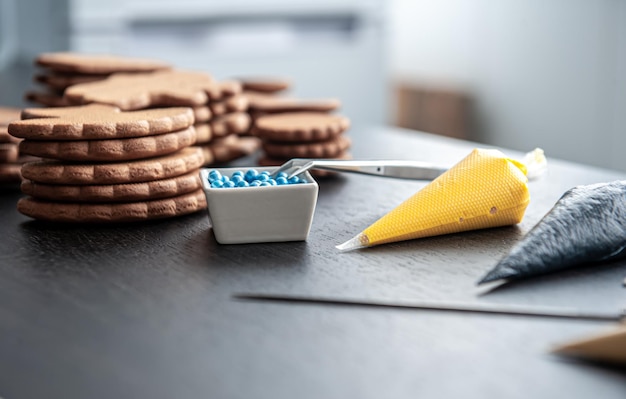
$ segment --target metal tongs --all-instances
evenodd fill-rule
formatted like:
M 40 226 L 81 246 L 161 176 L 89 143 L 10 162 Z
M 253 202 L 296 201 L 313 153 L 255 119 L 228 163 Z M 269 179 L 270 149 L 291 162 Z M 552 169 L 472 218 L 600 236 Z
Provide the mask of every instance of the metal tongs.
M 378 176 L 420 180 L 433 180 L 447 170 L 446 168 L 423 162 L 404 160 L 343 160 L 321 159 L 294 158 L 285 163 L 272 173 L 272 177 L 276 177 L 281 172 L 286 172 L 289 178 L 298 175 L 310 169 L 320 169 L 329 171 L 359 173 Z

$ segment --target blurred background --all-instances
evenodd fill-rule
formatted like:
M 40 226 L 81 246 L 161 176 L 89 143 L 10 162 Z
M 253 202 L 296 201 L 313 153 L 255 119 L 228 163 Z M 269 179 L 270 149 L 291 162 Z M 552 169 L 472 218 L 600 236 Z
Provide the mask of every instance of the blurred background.
M 354 122 L 350 134 L 360 141 L 359 126 L 386 124 L 525 151 L 541 146 L 549 156 L 626 171 L 626 76 L 626 2 L 619 0 L 378 0 L 175 0 L 0 0 L 0 105 L 26 106 L 22 93 L 32 86 L 33 60 L 40 52 L 69 50 L 90 53 L 106 53 L 163 59 L 180 68 L 204 70 L 221 79 L 240 76 L 267 76 L 290 77 L 294 83 L 293 94 L 299 97 L 337 97 L 344 103 L 341 112 Z

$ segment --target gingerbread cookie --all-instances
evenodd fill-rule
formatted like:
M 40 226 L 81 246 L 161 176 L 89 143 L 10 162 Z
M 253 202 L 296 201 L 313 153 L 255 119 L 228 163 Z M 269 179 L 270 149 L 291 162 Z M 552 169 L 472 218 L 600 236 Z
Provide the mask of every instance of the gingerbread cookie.
M 97 54 L 84 54 L 65 52 L 58 52 L 56 53 L 45 53 L 38 56 L 35 61 L 37 65 L 57 71 L 85 74 L 109 74 L 119 72 L 149 72 L 171 68 L 169 64 L 154 60 L 121 56 Z
M 275 93 L 289 89 L 291 85 L 291 80 L 283 78 L 261 77 L 248 77 L 250 78 L 245 78 L 237 79 L 241 82 L 244 91 L 267 93 Z
M 70 203 L 56 202 L 26 197 L 19 200 L 17 205 L 18 211 L 32 218 L 46 221 L 75 223 L 109 223 L 143 221 L 155 219 L 173 217 L 197 212 L 206 208 L 206 198 L 202 189 L 193 192 L 170 198 L 126 203 L 100 204 Z
M 73 85 L 93 82 L 102 80 L 107 78 L 110 75 L 91 75 L 77 74 L 57 73 L 52 72 L 45 74 L 41 74 L 35 75 L 35 81 L 43 84 L 54 90 L 63 91 L 68 87 Z
M 248 96 L 249 102 L 249 109 L 254 112 L 259 113 L 271 113 L 294 112 L 330 112 L 338 109 L 341 104 L 339 100 L 335 99 L 303 99 L 274 96 Z
M 205 166 L 229 162 L 242 157 L 252 154 L 260 148 L 260 144 L 259 140 L 253 137 L 239 137 L 234 135 L 230 135 L 221 139 L 217 139 L 208 144 L 199 147 L 203 152 L 205 160 Z
M 109 162 L 147 158 L 172 153 L 195 143 L 196 135 L 193 126 L 186 129 L 175 132 L 143 137 L 118 139 L 98 140 L 63 141 L 42 141 L 24 140 L 19 145 L 20 153 L 46 158 L 74 161 L 109 161 Z
M 192 110 L 188 108 L 168 108 L 126 112 L 122 112 L 114 106 L 97 104 L 59 108 L 41 108 L 25 109 L 22 113 L 23 120 L 14 122 L 9 125 L 9 133 L 14 136 L 32 140 L 80 140 L 126 138 L 130 138 L 161 134 L 185 129 L 191 126 L 195 120 Z
M 342 116 L 322 113 L 310 113 L 290 113 L 267 115 L 263 116 L 256 120 L 253 130 L 253 134 L 265 140 L 284 142 L 300 142 L 321 141 L 328 140 L 339 135 L 349 128 L 350 122 L 348 118 Z
M 269 157 L 289 159 L 292 158 L 333 158 L 345 152 L 350 146 L 351 142 L 349 138 L 343 135 L 324 141 L 305 143 L 286 143 L 264 142 L 262 147 L 264 151 Z
M 49 92 L 38 92 L 30 91 L 25 94 L 25 99 L 30 102 L 34 103 L 48 107 L 65 107 L 71 105 L 61 94 Z
M 243 95 L 235 95 L 225 99 L 221 101 L 211 102 L 210 101 L 208 105 L 213 114 L 217 116 L 223 115 L 227 113 L 238 112 L 243 112 L 247 111 L 248 107 L 248 98 Z
M 196 130 L 196 145 L 209 143 L 213 138 L 213 134 L 212 130 L 211 125 L 206 123 L 198 124 L 194 126 Z
M 194 170 L 193 172 L 180 176 L 160 180 L 138 183 L 107 185 L 54 185 L 39 183 L 28 180 L 23 181 L 21 187 L 22 192 L 33 197 L 46 200 L 66 202 L 132 202 L 174 197 L 194 191 L 202 187 L 198 170 Z
M 170 155 L 141 160 L 119 163 L 71 163 L 67 164 L 59 161 L 45 160 L 24 164 L 22 172 L 24 178 L 37 182 L 50 184 L 75 185 L 104 184 L 103 185 L 144 182 L 165 179 L 185 174 L 202 167 L 204 160 L 201 149 L 194 147 L 188 147 Z
M 204 105 L 210 100 L 214 101 L 222 99 L 224 95 L 223 88 L 209 75 L 205 73 L 172 70 L 155 72 L 147 74 L 115 74 L 105 80 L 71 86 L 65 92 L 65 99 L 74 104 L 98 103 L 114 105 L 124 110 L 134 110 L 160 106 L 199 106 Z
M 212 119 L 209 123 L 211 127 L 213 135 L 217 137 L 222 137 L 229 134 L 237 134 L 246 132 L 250 129 L 251 121 L 250 116 L 244 112 L 237 112 L 235 113 L 229 113 Z

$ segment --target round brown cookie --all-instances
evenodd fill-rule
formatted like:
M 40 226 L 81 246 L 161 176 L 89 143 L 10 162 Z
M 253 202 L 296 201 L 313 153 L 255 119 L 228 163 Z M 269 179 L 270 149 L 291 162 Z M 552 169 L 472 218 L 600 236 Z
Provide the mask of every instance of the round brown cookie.
M 212 129 L 210 125 L 206 123 L 201 123 L 203 124 L 198 124 L 194 125 L 196 132 L 196 145 L 209 143 L 213 138 L 213 134 Z
M 12 143 L 0 143 L 0 163 L 10 163 L 17 162 L 19 154 L 18 144 Z
M 198 72 L 171 70 L 142 74 L 114 74 L 105 80 L 71 86 L 65 92 L 65 97 L 71 104 L 78 104 L 97 103 L 114 105 L 124 110 L 134 110 L 160 106 L 203 106 L 210 100 L 219 100 L 224 97 L 221 87 L 209 74 Z
M 321 141 L 328 140 L 339 135 L 349 128 L 350 122 L 348 118 L 338 115 L 307 112 L 309 113 L 288 113 L 268 115 L 263 116 L 257 119 L 252 130 L 253 134 L 265 140 L 284 142 L 300 142 Z
M 279 166 L 286 162 L 292 158 L 275 158 L 264 155 L 258 159 L 258 164 L 261 166 Z M 316 169 L 312 169 L 308 171 L 314 176 L 317 177 L 324 177 L 337 176 L 338 172 Z M 342 160 L 348 160 L 353 158 L 349 152 L 344 152 L 336 156 L 331 159 Z
M 238 112 L 243 112 L 247 111 L 248 107 L 248 98 L 243 95 L 235 95 L 219 101 L 209 102 L 208 105 L 214 115 L 218 116 L 223 115 L 227 113 Z
M 105 79 L 109 76 L 108 74 L 100 75 L 70 74 L 50 72 L 48 73 L 35 75 L 35 81 L 43 84 L 54 90 L 59 90 L 64 91 L 67 87 L 78 84 L 94 82 Z
M 9 133 L 14 136 L 32 140 L 93 140 L 141 137 L 166 133 L 185 129 L 191 126 L 195 120 L 192 110 L 186 107 L 143 110 L 139 111 L 121 112 L 119 108 L 109 105 L 91 104 L 90 105 L 56 108 L 38 108 L 26 109 L 21 113 L 24 120 L 13 122 L 9 125 Z
M 30 102 L 42 105 L 48 107 L 65 107 L 71 105 L 67 100 L 59 94 L 48 92 L 36 92 L 30 91 L 25 94 L 26 100 Z
M 8 133 L 8 127 L 6 126 L 0 126 L 0 143 L 18 143 L 22 140 L 18 138 L 17 138 L 13 136 Z
M 203 190 L 199 189 L 193 192 L 170 198 L 126 203 L 100 204 L 70 203 L 56 202 L 26 197 L 19 200 L 17 206 L 18 211 L 29 217 L 45 221 L 75 223 L 112 223 L 142 221 L 179 216 L 206 209 L 206 200 Z
M 28 180 L 23 181 L 21 187 L 22 193 L 41 199 L 64 202 L 132 202 L 174 197 L 194 191 L 202 187 L 198 169 L 184 175 L 166 179 L 147 182 L 110 185 L 54 185 L 38 183 Z
M 37 65 L 49 68 L 55 71 L 59 71 L 86 74 L 109 74 L 119 72 L 148 72 L 166 69 L 170 69 L 170 65 L 160 61 L 148 59 L 120 56 L 100 54 L 83 54 L 67 52 L 57 52 L 55 53 L 44 53 L 39 55 L 35 61 Z
M 100 140 L 60 141 L 42 141 L 24 140 L 19 145 L 20 153 L 46 158 L 73 161 L 106 161 L 110 162 L 148 158 L 172 153 L 193 144 L 196 139 L 196 129 L 192 126 L 184 130 L 146 137 Z
M 204 105 L 203 106 L 199 106 L 191 108 L 193 109 L 195 123 L 199 123 L 208 122 L 213 116 L 213 114 L 211 110 L 208 106 Z
M 273 158 L 333 158 L 345 152 L 350 146 L 351 142 L 350 138 L 344 135 L 340 135 L 325 141 L 302 143 L 290 143 L 264 142 L 262 148 L 267 155 Z
M 216 137 L 222 137 L 231 134 L 237 134 L 246 132 L 250 129 L 251 119 L 247 113 L 243 112 L 235 112 L 233 113 L 229 113 L 212 119 L 209 123 L 211 127 L 213 135 Z
M 7 126 L 12 122 L 20 119 L 20 114 L 21 110 L 17 108 L 7 107 L 0 107 L 0 127 Z
M 271 113 L 294 112 L 330 112 L 338 109 L 341 104 L 339 100 L 335 99 L 303 99 L 275 96 L 267 96 L 248 96 L 249 102 L 249 110 L 256 112 Z
M 243 87 L 243 90 L 246 91 L 266 93 L 275 93 L 289 89 L 291 86 L 291 81 L 285 78 L 263 77 L 251 77 L 239 79 Z
M 229 162 L 242 157 L 252 154 L 260 148 L 260 144 L 259 140 L 253 137 L 239 137 L 235 135 L 231 135 L 220 139 L 217 139 L 210 143 L 199 147 L 203 152 L 205 160 L 205 166 Z
M 185 174 L 201 167 L 204 162 L 202 151 L 196 147 L 189 147 L 170 155 L 141 160 L 117 163 L 68 163 L 52 160 L 43 160 L 25 164 L 22 171 L 24 178 L 41 183 L 69 185 L 118 184 L 144 182 L 165 179 Z

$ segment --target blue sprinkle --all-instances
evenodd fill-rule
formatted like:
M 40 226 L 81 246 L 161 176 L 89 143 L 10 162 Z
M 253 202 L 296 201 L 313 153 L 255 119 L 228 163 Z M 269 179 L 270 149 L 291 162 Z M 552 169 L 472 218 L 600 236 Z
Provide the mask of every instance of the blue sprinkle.
M 230 181 L 225 182 L 224 185 L 225 188 L 231 188 L 235 187 L 235 183 L 229 180 Z
M 268 175 L 269 177 L 270 173 L 270 172 L 266 170 L 267 171 L 262 171 L 260 174 Z
M 260 182 L 260 186 L 271 186 L 271 184 L 269 182 L 265 181 L 261 183 Z
M 260 173 L 256 178 L 258 180 L 262 182 L 265 182 L 269 180 L 270 179 L 269 174 Z
M 239 176 L 243 178 L 244 177 L 244 173 L 242 171 L 238 170 L 239 171 L 235 171 L 231 176 L 231 179 L 236 176 Z
M 217 170 L 211 170 L 208 175 L 209 181 L 210 182 L 212 182 L 216 180 L 221 180 L 221 173 Z
M 242 181 L 245 181 L 242 175 L 236 174 L 238 175 L 233 174 L 232 178 L 231 176 L 231 181 L 236 184 L 237 184 Z
M 211 187 L 214 188 L 221 188 L 225 185 L 224 184 L 221 180 L 216 180 L 212 182 L 211 183 Z
M 277 175 L 277 181 L 278 179 L 278 178 L 282 177 L 286 179 L 288 176 L 289 175 L 285 172 L 279 172 Z
M 256 187 L 261 185 L 261 182 L 257 180 L 255 180 L 250 183 L 249 182 L 250 187 Z
M 249 183 L 244 180 L 241 180 L 236 183 L 237 188 L 238 187 L 249 187 Z
M 287 179 L 286 176 L 280 176 L 278 177 L 277 177 L 275 181 L 276 181 L 277 185 L 285 185 L 289 184 Z
M 226 183 L 230 181 L 230 178 L 229 177 L 224 175 L 223 177 L 222 175 L 222 179 L 221 179 L 223 183 Z
M 290 184 L 297 184 L 301 182 L 301 180 L 298 176 L 294 176 L 290 178 L 289 177 L 288 182 Z
M 277 184 L 276 180 L 275 180 L 271 178 L 267 181 L 271 184 L 269 185 L 276 186 Z
M 246 171 L 245 176 L 244 176 L 246 181 L 250 182 L 254 181 L 258 174 L 259 174 L 257 170 L 255 169 L 250 169 Z

